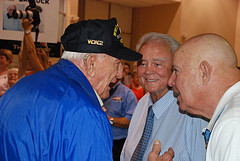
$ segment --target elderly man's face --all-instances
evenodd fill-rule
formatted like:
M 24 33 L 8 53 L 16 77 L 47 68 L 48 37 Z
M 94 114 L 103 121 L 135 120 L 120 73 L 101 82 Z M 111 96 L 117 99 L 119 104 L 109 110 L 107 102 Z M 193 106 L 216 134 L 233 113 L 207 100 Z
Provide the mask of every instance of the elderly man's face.
M 169 80 L 168 84 L 173 87 L 175 97 L 177 97 L 179 103 L 179 107 L 183 110 L 193 114 L 198 114 L 198 106 L 200 103 L 201 94 L 199 92 L 200 85 L 198 79 L 197 74 L 198 76 L 197 69 L 197 64 L 194 65 L 189 57 L 190 56 L 192 51 L 187 48 L 182 48 L 177 50 L 174 56 L 173 65 L 173 72 L 171 77 Z
M 97 63 L 98 63 L 97 67 L 96 78 L 97 84 L 94 88 L 97 92 L 101 98 L 108 98 L 109 96 L 109 92 L 110 88 L 109 85 L 112 81 L 114 83 L 118 77 L 120 79 L 122 76 L 123 67 L 121 63 L 120 59 L 115 58 L 107 55 L 105 54 L 101 54 L 101 55 Z
M 142 87 L 147 91 L 159 97 L 158 99 L 164 95 L 168 90 L 168 80 L 170 77 L 172 73 L 171 69 L 173 56 L 170 49 L 165 45 L 163 44 L 159 44 L 155 42 L 151 42 L 153 43 L 149 43 L 142 45 L 139 51 L 143 56 L 142 60 L 139 62 L 138 69 L 138 75 L 139 81 Z

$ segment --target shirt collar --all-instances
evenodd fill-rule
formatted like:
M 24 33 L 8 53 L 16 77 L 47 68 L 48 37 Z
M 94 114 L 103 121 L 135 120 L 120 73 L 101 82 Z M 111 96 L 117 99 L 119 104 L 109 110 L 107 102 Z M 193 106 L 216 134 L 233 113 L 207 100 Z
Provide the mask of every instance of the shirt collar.
M 173 95 L 173 91 L 171 90 L 169 90 L 165 95 L 156 102 L 153 104 L 150 94 L 149 97 L 150 97 L 149 106 L 152 105 L 153 105 L 153 111 L 157 119 L 159 119 L 161 116 L 165 111 L 165 110 L 169 108 L 169 106 L 173 101 L 175 99 Z
M 94 88 L 94 91 L 97 97 L 101 107 L 103 106 L 103 102 L 99 95 L 98 94 L 95 90 Z
M 234 97 L 239 91 L 240 87 L 240 81 L 238 82 L 228 89 L 224 94 L 220 100 L 216 108 L 208 125 L 203 131 L 205 131 L 207 129 L 211 132 L 217 120 L 224 110 L 226 110 L 230 99 Z

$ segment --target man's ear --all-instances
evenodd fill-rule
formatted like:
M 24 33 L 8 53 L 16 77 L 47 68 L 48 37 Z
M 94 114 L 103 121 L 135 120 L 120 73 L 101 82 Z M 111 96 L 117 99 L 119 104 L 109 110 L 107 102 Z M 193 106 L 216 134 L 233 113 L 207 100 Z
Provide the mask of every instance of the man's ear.
M 92 54 L 88 56 L 85 62 L 86 68 L 87 69 L 87 73 L 90 77 L 94 77 L 94 76 L 96 72 L 96 63 L 97 59 L 96 55 L 92 55 Z
M 211 73 L 211 68 L 210 64 L 206 61 L 205 60 L 201 62 L 199 66 L 200 74 L 200 79 L 202 80 L 202 84 L 204 85 L 208 85 L 207 84 L 210 79 Z

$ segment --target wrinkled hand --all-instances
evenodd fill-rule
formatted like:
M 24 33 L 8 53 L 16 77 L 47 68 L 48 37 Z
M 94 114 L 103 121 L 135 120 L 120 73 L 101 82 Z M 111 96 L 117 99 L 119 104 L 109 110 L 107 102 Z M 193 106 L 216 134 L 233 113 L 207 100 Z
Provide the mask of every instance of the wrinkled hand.
M 29 20 L 25 18 L 25 19 L 22 20 L 22 25 L 24 30 L 27 31 L 25 30 L 30 30 L 30 32 L 32 28 L 32 24 L 30 24 L 34 21 L 33 20 L 32 18 L 29 22 Z
M 161 156 L 159 156 L 159 154 L 161 150 L 161 144 L 159 140 L 155 140 L 154 144 L 153 145 L 152 151 L 150 153 L 148 157 L 148 161 L 172 161 L 172 159 L 174 156 L 174 152 L 172 148 L 169 148 L 168 151 L 167 151 Z

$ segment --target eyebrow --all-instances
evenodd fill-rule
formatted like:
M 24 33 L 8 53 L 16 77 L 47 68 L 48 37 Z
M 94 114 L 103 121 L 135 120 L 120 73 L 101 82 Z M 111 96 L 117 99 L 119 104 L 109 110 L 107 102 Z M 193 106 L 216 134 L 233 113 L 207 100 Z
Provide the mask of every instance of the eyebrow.
M 151 60 L 156 61 L 166 61 L 168 59 L 164 58 L 154 58 Z

